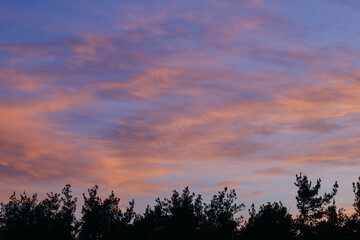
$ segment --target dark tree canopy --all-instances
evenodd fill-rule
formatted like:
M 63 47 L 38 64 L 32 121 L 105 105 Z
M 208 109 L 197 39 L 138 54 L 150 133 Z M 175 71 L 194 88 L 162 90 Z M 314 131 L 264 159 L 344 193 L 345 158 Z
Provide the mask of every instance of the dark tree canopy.
M 74 239 L 76 232 L 76 228 L 77 222 L 75 218 L 76 202 L 76 198 L 73 198 L 71 194 L 70 185 L 66 185 L 62 191 L 62 194 L 56 193 L 49 193 L 46 198 L 41 201 L 37 200 L 37 193 L 29 196 L 24 192 L 18 198 L 14 192 L 7 204 L 1 203 L 1 239 L 64 239 L 62 240 Z
M 269 202 L 256 209 L 254 204 L 248 209 L 249 213 L 248 219 L 244 219 L 239 213 L 245 209 L 244 204 L 238 202 L 235 190 L 224 189 L 216 194 L 206 203 L 201 196 L 194 193 L 187 187 L 181 192 L 174 190 L 170 198 L 158 199 L 153 207 L 147 206 L 143 214 L 137 214 L 134 209 L 135 205 L 134 200 L 130 201 L 128 206 L 124 209 L 120 209 L 120 199 L 112 191 L 107 198 L 102 199 L 98 194 L 98 186 L 88 189 L 87 193 L 83 195 L 83 202 L 81 210 L 81 216 L 78 221 L 75 216 L 77 199 L 71 195 L 70 185 L 66 185 L 60 193 L 48 193 L 44 199 L 39 200 L 37 194 L 29 195 L 25 192 L 19 195 L 12 193 L 9 202 L 0 204 L 0 240 L 34 239 L 75 240 L 110 240 L 117 239 L 146 240 L 188 239 L 213 240 L 217 239 L 226 240 L 254 240 L 263 239 L 296 240 L 323 240 L 340 239 L 347 240 L 360 239 L 360 179 L 353 183 L 354 201 L 354 213 L 349 216 L 345 214 L 345 210 L 336 206 L 335 199 L 338 187 L 336 181 L 330 193 L 318 194 L 321 187 L 320 179 L 313 185 L 306 175 L 300 173 L 296 178 L 295 184 L 297 191 L 296 201 L 299 213 L 296 217 L 292 217 L 287 208 L 280 202 Z
M 237 233 L 237 227 L 239 224 L 242 217 L 234 217 L 238 212 L 243 210 L 245 206 L 244 204 L 236 204 L 236 200 L 237 198 L 235 190 L 230 190 L 230 192 L 226 186 L 223 191 L 219 191 L 217 195 L 214 195 L 210 203 L 211 204 L 205 204 L 205 210 L 204 210 L 207 222 L 206 223 L 205 230 L 208 234 L 209 239 L 220 239 L 218 238 L 227 239 L 233 239 Z
M 353 182 L 353 191 L 355 196 L 353 205 L 354 207 L 354 209 L 357 215 L 360 215 L 360 178 L 359 176 L 357 183 Z
M 120 198 L 116 197 L 113 192 L 106 199 L 102 200 L 97 194 L 98 186 L 96 186 L 91 189 L 88 189 L 88 197 L 83 193 L 84 203 L 82 208 L 81 231 L 80 229 L 79 239 L 87 240 L 104 239 L 118 239 L 119 236 L 128 234 L 128 229 L 131 223 L 135 217 L 134 206 L 134 201 L 131 201 L 129 206 L 124 213 L 119 209 Z
M 295 186 L 298 187 L 296 199 L 297 203 L 297 207 L 300 213 L 298 217 L 301 224 L 313 225 L 314 224 L 323 217 L 325 208 L 326 205 L 330 204 L 337 192 L 338 186 L 337 181 L 333 186 L 332 193 L 324 193 L 323 196 L 319 196 L 319 191 L 321 187 L 321 179 L 317 179 L 316 184 L 312 187 L 312 182 L 308 180 L 308 177 L 304 175 L 304 177 L 301 172 L 299 175 L 296 175 L 296 179 Z
M 244 228 L 242 234 L 244 239 L 252 239 L 256 240 L 265 239 L 277 239 L 279 240 L 294 239 L 295 236 L 294 225 L 292 217 L 288 212 L 287 208 L 283 206 L 281 202 L 276 202 L 272 203 L 268 202 L 268 203 L 261 206 L 258 212 L 257 212 L 253 203 L 249 212 L 250 218 Z

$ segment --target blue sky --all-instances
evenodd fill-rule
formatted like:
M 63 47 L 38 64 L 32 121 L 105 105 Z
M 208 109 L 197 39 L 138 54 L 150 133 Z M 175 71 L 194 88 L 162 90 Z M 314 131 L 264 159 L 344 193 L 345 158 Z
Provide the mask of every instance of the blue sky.
M 167 197 L 174 188 L 180 190 L 186 186 L 207 198 L 226 185 L 239 192 L 239 201 L 248 204 L 282 200 L 286 206 L 295 209 L 295 173 L 303 172 L 313 178 L 322 177 L 325 190 L 337 179 L 341 185 L 337 202 L 350 211 L 352 202 L 351 183 L 359 176 L 359 113 L 360 109 L 359 58 L 359 16 L 360 4 L 355 1 L 276 1 L 257 0 L 227 1 L 3 1 L 0 7 L 0 139 L 0 198 L 5 202 L 13 190 L 46 193 L 71 183 L 77 195 L 97 183 L 105 196 L 112 189 L 126 201 L 135 197 L 141 209 L 159 196 Z

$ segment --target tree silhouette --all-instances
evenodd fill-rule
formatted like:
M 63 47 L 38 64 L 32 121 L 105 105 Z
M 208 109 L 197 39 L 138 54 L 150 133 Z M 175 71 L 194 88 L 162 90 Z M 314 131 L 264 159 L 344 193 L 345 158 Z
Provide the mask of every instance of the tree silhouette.
M 21 194 L 19 200 L 15 193 L 10 197 L 10 201 L 6 204 L 1 203 L 1 211 L 0 224 L 1 239 L 62 239 L 66 240 L 70 239 L 74 239 L 76 232 L 75 219 L 76 199 L 71 196 L 70 185 L 66 185 L 62 192 L 63 197 L 58 193 L 48 193 L 46 198 L 40 202 L 37 198 L 37 193 L 30 196 L 28 196 L 25 192 Z
M 297 220 L 298 224 L 298 233 L 305 239 L 314 239 L 315 234 L 313 231 L 318 223 L 324 216 L 326 212 L 325 208 L 333 199 L 337 192 L 338 186 L 337 182 L 334 183 L 333 188 L 331 193 L 324 193 L 323 196 L 319 196 L 319 191 L 321 187 L 321 179 L 317 179 L 316 183 L 313 187 L 311 181 L 309 181 L 307 176 L 301 173 L 298 175 L 296 175 L 296 181 L 294 184 L 298 187 L 296 199 L 297 203 L 297 207 L 300 213 Z
M 104 201 L 97 195 L 98 187 L 96 184 L 94 187 L 88 190 L 88 197 L 83 193 L 84 203 L 82 210 L 82 218 L 80 222 L 81 227 L 79 237 L 80 240 L 105 239 L 116 239 L 120 236 L 127 239 L 131 228 L 130 224 L 134 219 L 136 215 L 134 211 L 134 201 L 131 201 L 129 206 L 124 213 L 123 213 L 119 207 L 120 198 L 116 197 L 113 192 Z
M 158 197 L 154 208 L 147 207 L 144 215 L 135 220 L 135 228 L 141 230 L 136 230 L 136 239 L 235 239 L 237 232 L 237 227 L 240 219 L 235 217 L 235 214 L 244 208 L 243 204 L 238 205 L 235 203 L 236 197 L 235 189 L 230 191 L 226 188 L 213 197 L 210 204 L 204 204 L 200 195 L 196 196 L 193 192 L 191 194 L 187 186 L 180 195 L 175 189 L 170 199 L 165 198 L 162 202 Z
M 312 187 L 312 182 L 307 179 L 309 178 L 305 175 L 303 176 L 301 172 L 300 175 L 296 175 L 296 181 L 294 184 L 298 187 L 296 199 L 298 208 L 300 213 L 299 220 L 306 224 L 314 224 L 318 220 L 322 218 L 324 214 L 324 207 L 329 204 L 336 194 L 338 187 L 337 181 L 333 186 L 332 193 L 326 193 L 322 196 L 317 196 L 319 195 L 319 191 L 321 187 L 321 179 L 317 179 L 316 185 Z
M 187 186 L 180 195 L 175 189 L 170 199 L 165 198 L 163 201 L 156 199 L 156 205 L 153 209 L 148 206 L 143 217 L 141 217 L 135 221 L 136 229 L 141 228 L 147 231 L 142 233 L 141 237 L 138 237 L 138 239 L 160 239 L 199 239 L 200 235 L 200 225 L 203 217 L 202 208 L 202 200 L 199 194 L 195 199 L 195 194 L 190 192 L 189 188 Z
M 355 196 L 353 205 L 354 207 L 354 209 L 357 215 L 360 215 L 360 177 L 359 177 L 357 182 L 356 183 L 354 182 L 352 183 L 353 187 L 353 191 Z
M 196 207 L 197 202 L 194 202 L 195 193 L 190 193 L 188 186 L 183 191 L 181 195 L 176 191 L 173 191 L 173 194 L 170 200 L 166 200 L 165 205 L 165 211 L 170 214 L 169 222 L 169 226 L 171 230 L 172 234 L 172 239 L 195 239 L 200 225 L 200 222 L 196 213 Z M 201 195 L 197 198 L 200 199 Z
M 347 239 L 360 239 L 360 177 L 359 177 L 357 182 L 353 182 L 352 185 L 353 185 L 354 201 L 353 205 L 355 212 L 349 217 L 348 217 L 345 225 L 344 228 L 346 231 L 346 235 L 350 237 Z
M 48 193 L 43 200 L 39 200 L 37 194 L 29 195 L 25 192 L 17 196 L 14 192 L 11 196 L 9 202 L 0 204 L 0 240 L 30 239 L 43 240 L 47 239 L 62 240 L 110 240 L 117 239 L 146 240 L 184 239 L 191 240 L 195 239 L 206 240 L 222 239 L 227 240 L 255 240 L 259 239 L 300 240 L 349 240 L 360 239 L 360 178 L 353 185 L 355 213 L 350 216 L 345 215 L 345 209 L 336 207 L 334 198 L 337 192 L 338 184 L 334 184 L 331 192 L 320 195 L 321 182 L 319 178 L 314 185 L 306 176 L 301 173 L 296 176 L 297 195 L 296 200 L 299 214 L 293 219 L 281 202 L 266 203 L 257 210 L 253 204 L 249 210 L 250 218 L 246 221 L 238 214 L 246 206 L 236 203 L 237 198 L 235 190 L 224 189 L 213 196 L 208 203 L 204 203 L 201 196 L 191 192 L 187 186 L 181 193 L 174 190 L 170 198 L 158 199 L 153 207 L 148 206 L 143 214 L 136 214 L 134 210 L 134 199 L 125 210 L 120 209 L 120 198 L 116 197 L 113 190 L 107 198 L 101 199 L 98 193 L 98 186 L 88 189 L 87 194 L 83 194 L 84 201 L 79 222 L 75 216 L 77 199 L 71 195 L 70 185 L 66 185 L 60 193 Z
M 314 225 L 313 238 L 314 239 L 324 240 L 329 239 L 348 239 L 349 233 L 347 228 L 346 227 L 346 223 L 347 225 L 348 218 L 344 213 L 345 210 L 343 208 L 337 209 L 337 208 L 334 201 L 333 204 L 327 207 L 327 208 L 324 213 L 324 219 L 322 219 L 315 227 Z
M 241 234 L 244 239 L 249 239 L 258 240 L 269 239 L 288 240 L 295 239 L 295 234 L 292 217 L 288 212 L 286 207 L 283 206 L 281 202 L 277 202 L 271 203 L 269 202 L 265 205 L 259 206 L 261 207 L 257 213 L 253 203 L 249 211 L 250 217 L 247 223 L 243 229 Z
M 63 195 L 61 199 L 62 203 L 61 210 L 58 214 L 57 217 L 58 222 L 59 220 L 59 224 L 62 228 L 61 230 L 62 234 L 60 234 L 61 238 L 64 239 L 73 239 L 77 232 L 77 223 L 75 215 L 77 198 L 73 198 L 71 194 L 70 185 L 68 184 L 63 188 L 62 193 Z
M 217 195 L 214 195 L 210 203 L 211 204 L 205 204 L 205 208 L 204 210 L 206 218 L 206 223 L 204 229 L 207 234 L 207 239 L 234 239 L 237 234 L 237 228 L 242 217 L 235 217 L 236 214 L 244 209 L 245 205 L 243 204 L 236 204 L 235 202 L 237 198 L 235 190 L 228 191 L 228 189 L 226 186 L 223 191 L 219 191 Z

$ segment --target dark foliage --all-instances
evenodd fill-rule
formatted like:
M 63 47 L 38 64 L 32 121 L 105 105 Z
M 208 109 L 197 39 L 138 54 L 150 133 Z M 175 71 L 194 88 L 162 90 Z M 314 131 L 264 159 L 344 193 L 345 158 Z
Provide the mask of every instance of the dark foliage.
M 246 221 L 238 214 L 246 207 L 242 204 L 237 203 L 237 198 L 235 190 L 224 189 L 213 196 L 209 203 L 204 203 L 202 197 L 191 192 L 187 186 L 181 193 L 174 190 L 170 198 L 156 199 L 156 204 L 152 207 L 148 206 L 143 214 L 136 214 L 134 210 L 134 200 L 129 203 L 128 207 L 122 210 L 120 206 L 120 200 L 112 191 L 107 198 L 103 199 L 98 195 L 98 185 L 88 190 L 87 194 L 83 194 L 84 202 L 82 208 L 80 221 L 75 218 L 76 204 L 77 199 L 71 195 L 70 185 L 66 185 L 61 193 L 50 193 L 42 200 L 38 200 L 37 194 L 28 196 L 25 192 L 17 196 L 14 192 L 8 203 L 0 203 L 0 240 L 21 239 L 87 240 L 140 239 L 158 240 L 173 239 L 200 239 L 249 240 L 268 239 L 291 240 L 360 239 L 360 178 L 353 184 L 354 200 L 354 213 L 348 216 L 344 213 L 344 209 L 336 207 L 335 198 L 339 184 L 334 184 L 331 192 L 320 195 L 321 183 L 319 178 L 314 185 L 305 175 L 299 174 L 296 178 L 295 185 L 298 189 L 296 199 L 299 214 L 295 218 L 290 215 L 286 207 L 280 202 L 269 203 L 260 206 L 258 210 L 252 205 L 249 210 L 249 217 Z
M 299 212 L 296 222 L 298 233 L 300 238 L 305 239 L 318 239 L 317 235 L 318 235 L 317 231 L 319 224 L 323 222 L 322 220 L 329 211 L 332 211 L 331 208 L 326 210 L 325 206 L 329 205 L 334 198 L 337 192 L 338 186 L 337 181 L 333 186 L 332 193 L 324 193 L 323 196 L 319 196 L 319 191 L 321 187 L 321 179 L 317 179 L 316 184 L 312 187 L 312 181 L 308 180 L 308 176 L 304 176 L 300 173 L 299 175 L 296 175 L 296 179 L 295 186 L 298 187 L 296 199 Z M 335 201 L 334 204 L 335 207 Z
M 258 212 L 255 210 L 254 203 L 249 211 L 250 217 L 242 232 L 243 239 L 252 239 L 256 240 L 269 239 L 276 239 L 281 240 L 294 239 L 295 237 L 294 225 L 293 220 L 286 207 L 283 206 L 281 202 L 276 202 L 272 203 L 268 203 L 265 205 L 260 206 L 260 208 Z
M 96 186 L 91 189 L 88 189 L 88 197 L 83 193 L 84 203 L 82 210 L 82 218 L 80 222 L 80 226 L 79 240 L 110 239 L 109 240 L 122 238 L 123 239 L 129 239 L 131 235 L 131 224 L 135 217 L 134 206 L 134 201 L 130 201 L 130 206 L 123 213 L 119 207 L 120 198 L 116 197 L 112 191 L 109 197 L 103 200 L 97 195 L 98 186 Z
M 175 189 L 171 198 L 162 200 L 156 198 L 156 204 L 153 209 L 148 206 L 144 215 L 139 217 L 134 224 L 137 229 L 137 239 L 197 239 L 200 235 L 200 226 L 202 222 L 202 200 L 200 195 L 195 198 L 195 194 L 189 191 L 187 186 L 180 195 Z
M 206 221 L 203 228 L 206 234 L 206 239 L 235 239 L 237 232 L 237 227 L 239 224 L 242 217 L 236 218 L 235 214 L 244 209 L 245 205 L 243 204 L 238 205 L 234 202 L 237 198 L 236 195 L 235 190 L 227 191 L 229 190 L 225 187 L 223 191 L 218 192 L 218 194 L 213 196 L 210 204 L 205 204 L 205 209 L 204 209 Z
M 44 200 L 40 201 L 37 199 L 37 195 L 28 196 L 25 192 L 18 198 L 15 193 L 10 197 L 10 201 L 6 204 L 1 203 L 0 227 L 1 239 L 61 239 L 63 240 L 74 239 L 76 232 L 76 227 L 77 223 L 74 215 L 76 208 L 76 199 L 71 196 L 70 185 L 66 185 L 61 194 L 57 193 L 49 193 Z

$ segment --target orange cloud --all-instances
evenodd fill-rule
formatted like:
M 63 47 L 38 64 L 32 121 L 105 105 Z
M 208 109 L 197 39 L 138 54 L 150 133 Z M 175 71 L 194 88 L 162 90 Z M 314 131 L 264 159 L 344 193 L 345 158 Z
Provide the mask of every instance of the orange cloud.
M 244 184 L 260 182 L 270 176 L 284 176 L 317 164 L 325 164 L 329 167 L 343 165 L 358 167 L 358 119 L 360 96 L 359 72 L 354 59 L 359 58 L 355 50 L 331 46 L 318 47 L 314 42 L 319 34 L 297 25 L 289 16 L 280 14 L 285 8 L 274 9 L 263 0 L 240 2 L 231 1 L 213 3 L 201 8 L 191 5 L 181 10 L 174 5 L 156 5 L 144 12 L 143 6 L 121 5 L 128 12 L 121 18 L 113 17 L 108 32 L 76 29 L 69 38 L 38 43 L 1 44 L 0 51 L 7 56 L 0 68 L 0 169 L 2 183 L 0 191 L 5 191 L 5 183 L 20 188 L 23 182 L 35 182 L 43 186 L 68 181 L 78 184 L 78 188 L 95 184 L 121 187 L 125 191 L 145 195 L 161 191 L 181 183 L 188 183 L 203 191 L 225 186 L 239 188 Z M 258 199 L 268 193 L 256 189 L 243 196 Z

